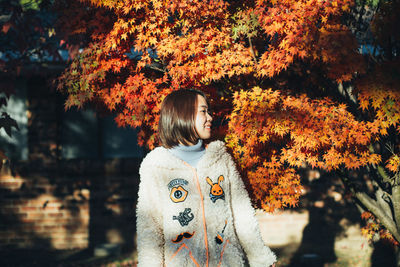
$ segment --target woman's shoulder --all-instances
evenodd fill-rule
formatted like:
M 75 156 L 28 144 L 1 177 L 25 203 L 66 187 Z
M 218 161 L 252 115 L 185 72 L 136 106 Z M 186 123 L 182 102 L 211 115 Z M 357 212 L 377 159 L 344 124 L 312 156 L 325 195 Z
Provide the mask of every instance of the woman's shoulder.
M 224 162 L 228 162 L 231 160 L 231 156 L 226 146 L 225 142 L 218 140 L 212 142 L 208 144 L 206 148 L 206 152 L 204 156 L 204 158 L 201 165 L 209 165 L 216 164 Z M 201 167 L 205 167 L 207 166 L 203 166 Z
M 221 153 L 226 152 L 226 145 L 224 141 L 218 140 L 217 140 L 210 142 L 206 147 L 208 151 L 215 153 Z
M 163 161 L 167 158 L 168 154 L 168 152 L 165 148 L 160 146 L 155 148 L 148 153 L 146 155 L 143 159 L 141 165 L 142 167 L 148 165 L 154 165 L 154 163 L 158 163 Z
M 165 148 L 161 146 L 157 147 L 151 151 L 146 155 L 142 161 L 140 169 L 155 169 L 159 168 L 164 169 L 174 169 L 182 165 L 182 162 L 175 157 Z

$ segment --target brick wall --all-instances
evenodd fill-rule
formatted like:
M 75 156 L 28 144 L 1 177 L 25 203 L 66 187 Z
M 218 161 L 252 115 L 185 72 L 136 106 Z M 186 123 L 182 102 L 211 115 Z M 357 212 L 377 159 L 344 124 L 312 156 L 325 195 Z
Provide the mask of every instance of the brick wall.
M 41 77 L 26 78 L 28 101 L 28 147 L 29 153 L 28 160 L 15 160 L 5 163 L 0 174 L 0 249 L 28 248 L 43 249 L 70 249 L 93 248 L 102 243 L 120 243 L 123 249 L 130 250 L 134 247 L 135 217 L 135 205 L 139 180 L 137 175 L 140 158 L 114 159 L 102 159 L 104 158 L 66 160 L 61 158 L 61 137 L 63 109 L 63 97 L 48 86 L 46 78 Z
M 72 194 L 65 197 L 58 197 L 55 193 L 56 186 L 52 185 L 46 177 L 26 177 L 14 176 L 7 174 L 0 175 L 0 189 L 3 193 L 0 202 L 0 246 L 7 248 L 52 248 L 59 249 L 84 248 L 88 246 L 89 202 L 89 191 L 86 189 L 81 190 L 75 189 Z
M 95 176 L 90 179 L 78 178 L 80 179 L 63 178 L 59 177 L 51 182 L 51 178 L 43 176 L 34 176 L 22 177 L 3 173 L 0 177 L 0 248 L 70 249 L 85 248 L 103 243 L 119 243 L 128 249 L 134 246 L 136 188 L 138 181 L 137 176 Z

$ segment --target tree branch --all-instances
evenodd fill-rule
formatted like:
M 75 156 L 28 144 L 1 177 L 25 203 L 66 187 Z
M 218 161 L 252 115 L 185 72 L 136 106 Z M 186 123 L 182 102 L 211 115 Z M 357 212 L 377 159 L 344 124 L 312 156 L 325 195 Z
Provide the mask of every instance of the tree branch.
M 397 226 L 397 230 L 400 234 L 400 175 L 398 172 L 395 177 L 395 182 L 393 187 L 392 188 L 392 199 L 394 214 L 394 221 L 396 222 Z
M 166 70 L 160 68 L 152 64 L 148 65 L 145 66 L 148 68 L 154 70 L 159 71 L 163 73 L 167 72 L 166 71 Z
M 380 223 L 385 226 L 398 242 L 400 242 L 400 233 L 397 228 L 396 225 L 392 219 L 380 208 L 378 204 L 365 193 L 359 192 L 354 192 L 354 196 L 370 211 L 379 219 Z
M 378 175 L 382 178 L 383 182 L 387 183 L 392 184 L 391 178 L 389 177 L 384 168 L 380 165 L 377 166 L 373 165 L 373 166 L 377 171 Z M 376 153 L 376 152 L 372 144 L 370 144 L 368 148 L 371 153 Z
M 249 36 L 248 39 L 249 43 L 253 58 L 255 63 L 257 63 L 257 61 L 254 49 L 252 43 L 251 39 Z
M 390 178 L 387 174 L 385 170 L 384 171 L 384 167 L 380 166 L 378 166 L 377 169 L 378 174 L 381 176 L 384 182 L 391 184 L 392 182 Z
M 375 180 L 373 180 L 373 184 L 377 189 L 375 192 L 377 206 L 378 204 L 384 211 L 387 216 L 392 220 L 394 219 L 391 208 L 390 204 L 392 201 L 391 196 L 384 191 Z

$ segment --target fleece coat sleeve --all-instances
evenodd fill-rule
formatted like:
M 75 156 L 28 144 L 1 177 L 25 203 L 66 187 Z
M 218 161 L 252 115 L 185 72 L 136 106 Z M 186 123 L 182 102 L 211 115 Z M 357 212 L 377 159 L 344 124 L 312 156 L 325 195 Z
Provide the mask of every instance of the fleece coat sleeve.
M 147 267 L 149 266 L 160 267 L 164 265 L 164 254 L 163 250 L 164 244 L 164 238 L 161 224 L 162 222 L 161 213 L 158 209 L 157 199 L 158 193 L 156 190 L 155 180 L 154 182 L 155 177 L 149 167 L 145 167 L 141 166 L 140 173 L 140 181 L 138 197 L 137 209 L 136 213 L 137 217 L 137 240 L 138 262 L 138 267 Z
M 246 254 L 251 267 L 266 267 L 271 265 L 276 262 L 276 257 L 269 247 L 265 246 L 261 236 L 258 223 L 255 217 L 255 213 L 246 189 L 242 180 L 231 157 L 229 155 L 228 165 L 231 181 L 231 190 L 232 194 L 231 198 L 231 202 L 234 224 L 235 229 L 241 245 Z

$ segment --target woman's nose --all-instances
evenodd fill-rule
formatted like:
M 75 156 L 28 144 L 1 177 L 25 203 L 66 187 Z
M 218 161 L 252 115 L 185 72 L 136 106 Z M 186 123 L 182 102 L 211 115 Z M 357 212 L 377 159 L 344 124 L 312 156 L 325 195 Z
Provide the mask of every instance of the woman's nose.
M 212 117 L 208 112 L 207 114 L 207 119 L 208 121 L 212 121 Z

